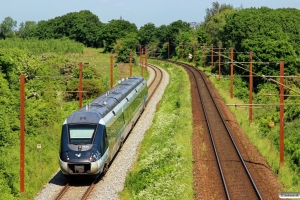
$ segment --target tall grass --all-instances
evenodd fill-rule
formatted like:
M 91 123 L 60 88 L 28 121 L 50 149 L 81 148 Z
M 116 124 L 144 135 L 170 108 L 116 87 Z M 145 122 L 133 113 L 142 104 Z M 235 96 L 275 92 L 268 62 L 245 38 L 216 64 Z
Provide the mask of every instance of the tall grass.
M 66 38 L 60 39 L 54 39 L 40 40 L 32 38 L 32 39 L 10 38 L 4 40 L 0 40 L 0 48 L 16 48 L 24 50 L 26 50 L 31 53 L 36 55 L 46 53 L 56 53 L 60 54 L 73 53 L 83 53 L 84 45 L 80 43 L 70 40 Z
M 186 73 L 182 68 L 166 63 L 158 63 L 158 65 L 164 68 L 169 73 L 170 81 L 166 89 L 162 99 L 157 108 L 157 111 L 154 117 L 153 124 L 147 132 L 139 150 L 139 155 L 134 168 L 129 174 L 125 182 L 125 188 L 120 197 L 122 199 L 193 199 L 193 189 L 192 184 L 193 180 L 192 169 L 192 149 L 190 141 L 192 136 L 192 118 L 191 105 L 190 86 L 188 77 Z

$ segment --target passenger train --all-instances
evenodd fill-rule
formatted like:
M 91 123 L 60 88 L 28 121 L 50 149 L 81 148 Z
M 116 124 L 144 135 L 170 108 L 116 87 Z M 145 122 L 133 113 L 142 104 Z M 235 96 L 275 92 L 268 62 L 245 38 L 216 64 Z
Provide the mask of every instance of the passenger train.
M 59 155 L 59 163 L 61 171 L 67 178 L 88 177 L 95 177 L 102 173 L 105 173 L 108 169 L 109 165 L 121 146 L 146 106 L 146 102 L 148 95 L 147 82 L 143 77 L 133 76 L 119 82 L 119 84 L 84 107 L 73 113 L 66 119 L 62 126 L 61 141 Z

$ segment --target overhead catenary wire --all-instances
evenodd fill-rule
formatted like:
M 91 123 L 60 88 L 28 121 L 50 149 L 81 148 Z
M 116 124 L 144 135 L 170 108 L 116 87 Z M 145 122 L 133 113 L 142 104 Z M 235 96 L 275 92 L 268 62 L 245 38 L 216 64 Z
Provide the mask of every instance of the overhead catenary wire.
M 267 78 L 267 76 L 258 74 L 258 73 L 253 72 L 251 73 L 257 76 L 272 82 L 282 86 L 285 88 L 286 88 L 298 94 L 300 94 L 300 92 L 297 91 L 275 80 L 270 78 Z M 242 67 L 236 64 L 234 63 L 236 62 L 231 63 L 235 66 L 248 72 L 250 72 L 249 70 Z M 220 54 L 224 57 L 230 59 L 229 57 L 223 54 Z M 218 54 L 218 52 L 214 52 L 213 50 L 214 53 Z

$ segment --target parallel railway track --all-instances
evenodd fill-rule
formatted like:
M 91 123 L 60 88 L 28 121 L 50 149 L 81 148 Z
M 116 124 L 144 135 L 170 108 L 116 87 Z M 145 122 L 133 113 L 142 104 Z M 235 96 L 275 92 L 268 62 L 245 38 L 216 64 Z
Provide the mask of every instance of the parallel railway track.
M 57 196 L 55 199 L 57 200 L 66 199 L 73 199 L 73 200 L 77 199 L 86 200 L 89 196 L 98 182 L 102 180 L 101 179 L 103 175 L 101 174 L 99 177 L 92 181 L 77 182 L 73 183 L 71 182 L 67 183 Z M 161 69 L 155 66 L 150 64 L 149 66 L 154 72 L 154 77 L 150 83 L 148 87 L 148 96 L 147 103 L 149 102 L 161 83 L 161 82 L 163 78 L 163 73 Z
M 234 141 L 231 133 L 227 126 L 225 121 L 209 89 L 205 80 L 205 75 L 194 67 L 185 64 L 171 61 L 174 63 L 184 67 L 189 74 L 191 80 L 191 84 L 197 86 L 198 97 L 201 104 L 199 107 L 204 114 L 206 123 L 207 132 L 209 133 L 215 156 L 216 165 L 218 165 L 219 172 L 219 176 L 221 179 L 223 189 L 220 193 L 224 199 L 262 199 L 257 187 L 253 180 L 237 146 Z

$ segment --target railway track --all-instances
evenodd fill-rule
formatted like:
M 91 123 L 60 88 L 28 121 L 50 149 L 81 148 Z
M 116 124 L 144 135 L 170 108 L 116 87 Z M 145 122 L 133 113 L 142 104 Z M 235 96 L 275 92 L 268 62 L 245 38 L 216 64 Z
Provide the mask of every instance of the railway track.
M 218 174 L 221 180 L 216 181 L 215 184 L 219 184 L 219 188 L 224 188 L 217 195 L 222 198 L 227 199 L 262 199 L 260 194 L 242 157 L 240 152 L 237 147 L 230 131 L 227 126 L 225 121 L 218 107 L 206 82 L 204 73 L 196 69 L 196 68 L 183 63 L 173 62 L 185 68 L 190 77 L 192 87 L 196 87 L 199 105 L 198 109 L 201 110 L 204 115 L 203 120 L 206 124 L 203 128 L 207 129 L 206 131 L 209 135 L 215 157 L 212 161 L 218 166 Z
M 92 181 L 86 181 L 88 180 L 82 181 L 70 182 L 66 184 L 62 191 L 60 193 L 56 198 L 57 200 L 70 199 L 79 199 L 86 200 L 93 189 L 98 181 L 99 181 L 99 178 L 96 179 Z
M 148 87 L 148 95 L 147 104 L 150 101 L 153 95 L 157 89 L 160 84 L 162 80 L 163 76 L 162 70 L 158 67 L 154 65 L 150 64 L 148 66 L 154 70 L 154 78 L 153 80 Z
M 71 182 L 67 183 L 57 196 L 55 199 L 58 200 L 71 199 L 75 200 L 77 199 L 86 200 L 92 192 L 94 188 L 101 179 L 103 176 L 102 174 L 94 180 L 90 181 L 84 180 L 86 181 L 81 181 Z M 161 69 L 160 68 L 150 64 L 148 65 L 154 72 L 154 77 L 150 83 L 148 87 L 148 96 L 147 103 L 149 102 L 161 83 L 161 82 L 163 78 L 163 73 Z

